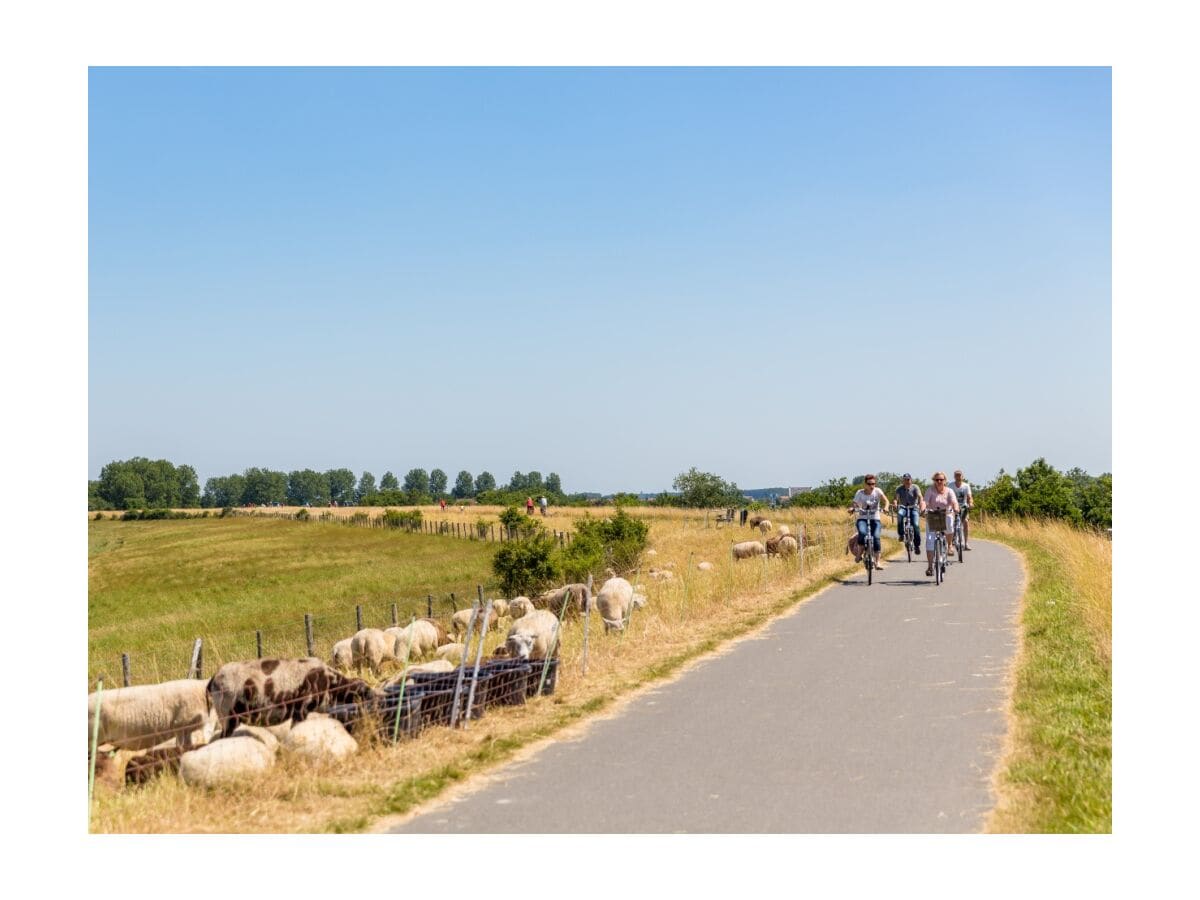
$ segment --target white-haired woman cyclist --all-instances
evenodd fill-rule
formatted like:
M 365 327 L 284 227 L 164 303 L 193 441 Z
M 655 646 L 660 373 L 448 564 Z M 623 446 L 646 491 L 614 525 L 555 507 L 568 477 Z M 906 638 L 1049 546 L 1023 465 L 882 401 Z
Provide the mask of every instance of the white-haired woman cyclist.
M 959 507 L 956 493 L 947 486 L 945 472 L 938 471 L 933 474 L 931 486 L 925 491 L 924 500 L 927 512 L 945 512 L 945 531 L 948 547 L 953 548 L 953 515 L 958 512 Z M 926 572 L 927 577 L 933 576 L 933 556 L 936 543 L 935 531 L 927 526 L 926 543 L 928 565 Z

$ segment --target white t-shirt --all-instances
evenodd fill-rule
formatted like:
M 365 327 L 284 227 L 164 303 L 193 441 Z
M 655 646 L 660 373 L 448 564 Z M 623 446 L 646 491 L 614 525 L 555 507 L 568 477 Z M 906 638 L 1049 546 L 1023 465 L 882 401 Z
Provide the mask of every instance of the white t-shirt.
M 884 492 L 876 486 L 869 493 L 861 489 L 854 495 L 853 504 L 859 512 L 858 518 L 864 518 L 880 520 L 880 500 L 885 497 Z

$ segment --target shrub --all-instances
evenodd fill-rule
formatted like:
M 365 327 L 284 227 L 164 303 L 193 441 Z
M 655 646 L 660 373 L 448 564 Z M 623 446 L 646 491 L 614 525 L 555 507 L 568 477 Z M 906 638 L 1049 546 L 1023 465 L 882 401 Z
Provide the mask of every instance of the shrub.
M 356 512 L 349 517 L 347 521 L 354 525 L 361 526 L 366 525 L 369 520 L 369 515 L 364 512 Z
M 308 521 L 310 518 L 310 514 L 307 508 L 301 508 L 295 513 L 294 518 L 300 521 Z
M 232 506 L 224 506 L 221 510 L 218 517 L 223 518 L 228 517 L 232 515 L 234 511 Z
M 519 539 L 505 543 L 499 547 L 493 560 L 493 570 L 498 577 L 501 589 L 507 597 L 522 594 L 532 595 L 553 585 L 558 579 L 560 572 L 555 556 L 555 544 L 553 538 L 543 529 L 538 527 L 529 531 Z
M 508 528 L 516 528 L 529 518 L 519 510 L 517 506 L 509 506 L 499 514 L 499 521 Z
M 481 538 L 487 538 L 489 532 L 490 524 L 488 520 L 481 517 L 476 520 L 475 525 L 477 535 Z
M 104 518 L 102 512 L 97 512 L 93 517 L 93 521 L 99 521 Z
M 420 528 L 423 518 L 421 510 L 409 510 L 403 511 L 392 509 L 385 509 L 382 518 L 382 523 L 385 527 L 410 529 L 415 530 Z
M 620 575 L 626 574 L 636 568 L 647 543 L 649 528 L 647 523 L 628 514 L 619 508 L 615 515 L 606 519 L 592 519 L 586 517 L 578 522 L 573 540 L 561 553 L 561 567 L 565 575 L 572 580 L 584 580 L 589 573 L 598 579 L 609 566 Z

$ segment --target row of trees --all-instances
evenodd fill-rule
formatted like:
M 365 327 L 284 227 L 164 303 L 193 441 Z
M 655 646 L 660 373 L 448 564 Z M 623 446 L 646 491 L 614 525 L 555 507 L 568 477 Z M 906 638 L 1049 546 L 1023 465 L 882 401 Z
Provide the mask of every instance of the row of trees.
M 971 484 L 976 506 L 988 513 L 1065 519 L 1077 525 L 1107 528 L 1112 526 L 1112 476 L 1110 472 L 1094 476 L 1077 467 L 1064 473 L 1056 469 L 1042 457 L 1011 475 L 1002 469 L 994 479 L 983 485 Z M 791 497 L 791 506 L 814 507 L 849 507 L 865 476 L 860 475 L 850 480 L 843 478 L 831 479 L 813 490 Z M 897 473 L 882 471 L 877 473 L 878 486 L 891 498 L 902 480 Z M 914 483 L 925 490 L 926 480 L 914 478 Z
M 365 471 L 357 478 L 351 469 L 341 468 L 320 472 L 310 469 L 287 472 L 254 467 L 237 474 L 208 478 L 201 492 L 195 470 L 189 465 L 176 466 L 168 461 L 137 457 L 123 461 L 114 461 L 103 467 L 99 480 L 89 481 L 89 510 L 157 508 L 217 508 L 251 505 L 413 505 L 445 499 L 463 500 L 475 498 L 484 503 L 517 502 L 513 496 L 544 495 L 555 503 L 567 502 L 558 473 L 551 473 L 543 479 L 541 472 L 515 472 L 507 485 L 498 486 L 495 477 L 486 470 L 475 476 L 465 470 L 459 472 L 451 488 L 445 470 L 412 468 L 401 481 L 390 470 L 377 482 L 373 473 Z

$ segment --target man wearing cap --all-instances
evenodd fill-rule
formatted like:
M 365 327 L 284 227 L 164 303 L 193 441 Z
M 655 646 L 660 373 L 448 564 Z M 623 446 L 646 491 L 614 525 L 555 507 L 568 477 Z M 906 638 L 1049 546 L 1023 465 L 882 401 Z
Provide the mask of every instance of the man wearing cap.
M 902 543 L 904 539 L 904 520 L 906 516 L 911 518 L 915 548 L 920 548 L 920 515 L 924 513 L 925 504 L 919 488 L 913 484 L 910 473 L 905 472 L 902 477 L 902 483 L 896 490 L 895 499 L 898 509 L 897 519 L 898 535 Z M 915 509 L 906 509 L 906 507 L 915 507 Z
M 973 503 L 973 497 L 970 484 L 964 480 L 962 470 L 955 470 L 953 488 L 958 498 L 963 530 L 963 551 L 970 550 L 969 543 L 969 527 L 968 512 Z

